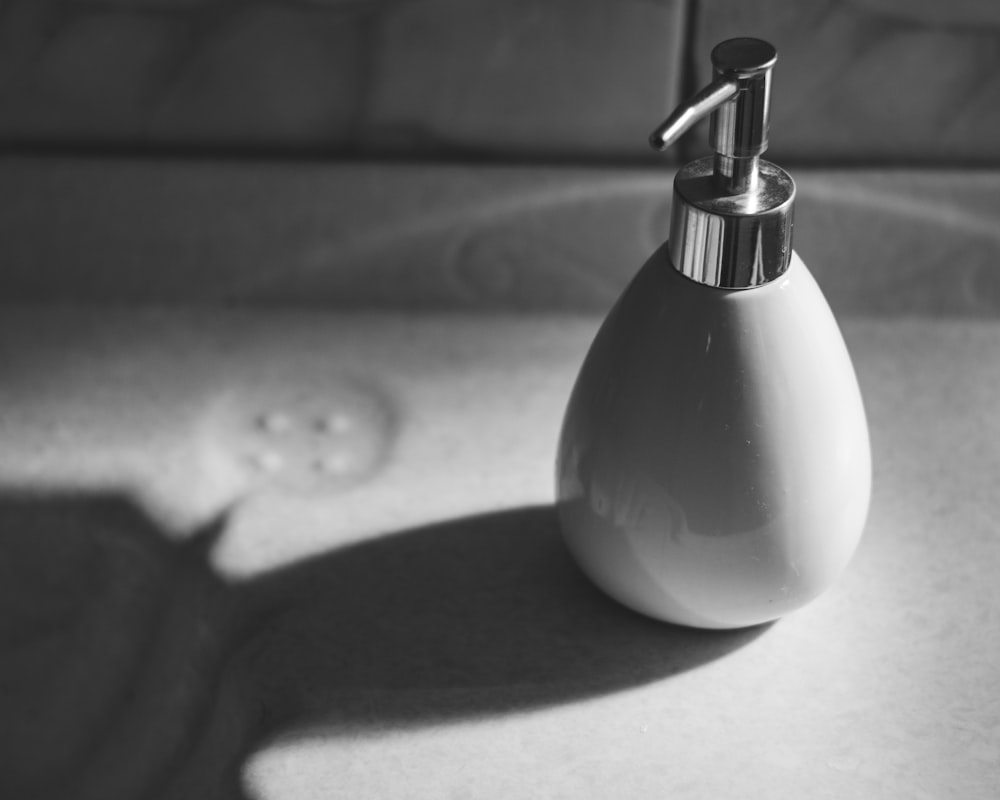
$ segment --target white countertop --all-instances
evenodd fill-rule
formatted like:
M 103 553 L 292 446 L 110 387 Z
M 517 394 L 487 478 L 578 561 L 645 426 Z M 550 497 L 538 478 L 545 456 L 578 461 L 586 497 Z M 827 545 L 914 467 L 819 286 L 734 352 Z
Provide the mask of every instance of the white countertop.
M 810 606 L 768 627 L 733 633 L 696 632 L 647 621 L 602 598 L 575 570 L 560 543 L 551 506 L 554 447 L 565 399 L 598 318 L 576 316 L 386 316 L 210 311 L 6 310 L 0 323 L 0 499 L 8 655 L 0 664 L 7 706 L 0 769 L 12 789 L 40 779 L 57 797 L 146 797 L 241 796 L 270 800 L 318 798 L 697 798 L 993 798 L 1000 775 L 1000 322 L 849 318 L 843 322 L 869 413 L 875 469 L 873 503 L 863 544 L 838 585 Z M 111 492 L 139 498 L 155 523 L 93 497 Z M 228 506 L 232 511 L 214 538 L 187 533 Z

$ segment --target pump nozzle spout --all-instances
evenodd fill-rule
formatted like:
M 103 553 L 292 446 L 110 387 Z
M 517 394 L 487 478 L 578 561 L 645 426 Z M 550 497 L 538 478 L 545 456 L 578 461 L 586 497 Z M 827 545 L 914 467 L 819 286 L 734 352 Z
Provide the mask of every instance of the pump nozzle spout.
M 709 140 L 715 152 L 715 176 L 720 188 L 728 194 L 741 194 L 754 191 L 757 185 L 758 157 L 767 149 L 771 78 L 771 70 L 777 59 L 777 51 L 768 43 L 754 38 L 736 38 L 721 43 L 711 52 L 715 81 L 677 108 L 650 136 L 650 145 L 657 150 L 664 150 L 699 120 L 711 114 Z
M 739 90 L 738 84 L 735 80 L 721 79 L 714 82 L 677 107 L 670 115 L 649 137 L 649 143 L 656 151 L 662 151 L 678 141 L 681 136 L 695 124 L 709 114 L 715 111 L 724 103 L 735 98 Z
M 774 280 L 786 271 L 790 262 L 794 190 L 794 180 L 781 168 L 760 158 L 768 143 L 771 73 L 778 56 L 774 46 L 758 39 L 740 38 L 722 42 L 712 50 L 713 82 L 678 107 L 650 136 L 650 143 L 655 150 L 664 150 L 699 120 L 710 115 L 709 139 L 715 156 L 696 159 L 682 167 L 675 176 L 669 238 L 670 260 L 679 272 L 700 283 L 726 289 L 752 288 Z

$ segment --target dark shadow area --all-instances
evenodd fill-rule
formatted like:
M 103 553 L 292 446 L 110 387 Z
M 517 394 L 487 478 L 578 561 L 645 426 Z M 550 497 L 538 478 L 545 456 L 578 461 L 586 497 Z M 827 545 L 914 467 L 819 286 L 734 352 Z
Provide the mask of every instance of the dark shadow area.
M 268 575 L 239 590 L 257 628 L 244 651 L 261 686 L 269 721 L 280 727 L 291 721 L 338 726 L 392 721 L 410 723 L 560 703 L 661 679 L 721 656 L 761 634 L 763 627 L 730 632 L 703 631 L 656 622 L 614 603 L 590 583 L 572 561 L 559 536 L 555 510 L 550 506 L 519 509 L 435 524 L 346 548 Z
M 222 528 L 213 524 L 182 543 L 173 542 L 131 503 L 121 498 L 93 496 L 12 495 L 0 493 L 0 797 L 24 800 L 139 800 L 241 797 L 236 768 L 258 725 L 252 692 L 229 665 L 237 612 L 232 591 L 207 566 L 206 552 Z
M 552 507 L 528 508 L 435 524 L 325 554 L 237 585 L 226 585 L 210 568 L 207 555 L 223 524 L 208 526 L 183 542 L 172 541 L 129 502 L 119 497 L 1 496 L 0 506 L 0 796 L 24 798 L 241 798 L 239 771 L 243 759 L 262 738 L 295 734 L 317 727 L 348 732 L 371 725 L 416 725 L 561 703 L 655 681 L 724 655 L 759 635 L 765 628 L 713 633 L 662 624 L 630 612 L 606 598 L 580 574 L 562 545 Z

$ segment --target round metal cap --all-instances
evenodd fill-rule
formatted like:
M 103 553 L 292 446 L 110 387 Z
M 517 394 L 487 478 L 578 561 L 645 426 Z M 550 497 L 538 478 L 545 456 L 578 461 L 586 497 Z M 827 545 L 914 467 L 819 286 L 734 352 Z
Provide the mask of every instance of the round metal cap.
M 746 194 L 728 195 L 719 192 L 714 157 L 708 157 L 688 163 L 675 177 L 669 250 L 674 267 L 688 278 L 710 286 L 728 289 L 743 289 L 765 284 L 781 276 L 788 268 L 792 251 L 792 234 L 795 185 L 789 174 L 770 162 L 759 160 L 756 190 Z

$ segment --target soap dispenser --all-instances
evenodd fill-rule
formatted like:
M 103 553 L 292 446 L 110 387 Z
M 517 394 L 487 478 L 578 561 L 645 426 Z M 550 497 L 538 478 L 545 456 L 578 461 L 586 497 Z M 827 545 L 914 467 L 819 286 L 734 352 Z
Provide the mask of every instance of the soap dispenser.
M 656 149 L 665 149 L 697 121 L 710 113 L 709 139 L 715 154 L 686 164 L 675 176 L 669 238 L 643 265 L 605 319 L 583 363 L 565 414 L 557 456 L 558 512 L 565 542 L 582 569 L 604 592 L 637 611 L 668 622 L 703 628 L 737 628 L 771 621 L 808 603 L 831 585 L 848 562 L 861 537 L 870 498 L 871 466 L 866 416 L 853 367 L 835 318 L 812 275 L 791 246 L 795 184 L 786 171 L 760 158 L 767 146 L 771 75 L 778 53 L 765 41 L 741 37 L 720 43 L 713 51 L 714 81 L 673 113 L 649 138 Z

